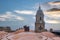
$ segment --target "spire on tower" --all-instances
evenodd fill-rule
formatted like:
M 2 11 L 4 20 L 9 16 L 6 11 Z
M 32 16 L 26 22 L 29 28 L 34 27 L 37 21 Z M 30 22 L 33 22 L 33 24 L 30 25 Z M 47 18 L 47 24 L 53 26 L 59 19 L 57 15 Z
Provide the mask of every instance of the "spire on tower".
M 41 7 L 39 2 L 39 8 L 37 9 L 41 10 Z
M 40 6 L 40 2 L 39 5 L 39 11 L 41 9 Z

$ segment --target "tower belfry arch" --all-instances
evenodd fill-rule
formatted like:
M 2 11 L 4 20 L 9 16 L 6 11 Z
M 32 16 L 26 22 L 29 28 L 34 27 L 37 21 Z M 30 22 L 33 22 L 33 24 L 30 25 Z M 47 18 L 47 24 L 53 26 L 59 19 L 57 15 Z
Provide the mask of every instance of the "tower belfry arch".
M 39 7 L 37 11 L 36 16 L 35 28 L 35 32 L 40 32 L 44 31 L 45 27 L 44 17 L 43 10 L 42 12 L 41 8 L 39 3 Z

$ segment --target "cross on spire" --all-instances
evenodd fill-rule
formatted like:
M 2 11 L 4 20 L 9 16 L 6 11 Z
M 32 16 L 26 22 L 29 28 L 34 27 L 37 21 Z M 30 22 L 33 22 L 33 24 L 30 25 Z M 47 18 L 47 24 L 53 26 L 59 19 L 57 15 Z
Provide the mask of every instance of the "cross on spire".
M 40 3 L 39 4 L 39 10 L 41 10 Z

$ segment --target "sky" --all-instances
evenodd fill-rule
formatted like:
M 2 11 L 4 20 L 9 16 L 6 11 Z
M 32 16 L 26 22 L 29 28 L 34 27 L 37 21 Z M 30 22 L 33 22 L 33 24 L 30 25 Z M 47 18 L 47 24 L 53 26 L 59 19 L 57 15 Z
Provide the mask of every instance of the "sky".
M 55 3 L 52 2 L 56 1 L 60 1 L 58 0 L 0 0 L 0 26 L 5 26 L 3 27 L 9 26 L 14 30 L 20 28 L 21 28 L 25 25 L 31 26 L 30 27 L 30 29 L 34 30 L 35 26 L 35 16 L 39 6 L 39 2 L 41 7 L 41 8 L 45 16 L 44 15 L 45 27 L 47 29 L 53 28 L 55 30 L 59 30 L 60 29 L 59 25 L 60 27 L 60 21 L 59 17 L 60 19 L 60 14 L 56 14 L 56 13 L 60 13 L 59 11 L 52 11 L 54 12 L 50 11 L 46 11 L 49 10 L 52 8 L 60 8 L 59 2 Z M 57 15 L 58 15 L 58 16 L 57 17 Z

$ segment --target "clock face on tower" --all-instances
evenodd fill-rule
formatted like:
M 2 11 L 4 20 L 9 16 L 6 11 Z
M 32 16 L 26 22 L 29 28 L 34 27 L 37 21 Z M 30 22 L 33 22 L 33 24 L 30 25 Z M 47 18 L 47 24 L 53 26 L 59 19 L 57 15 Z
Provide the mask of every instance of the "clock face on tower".
M 42 21 L 39 22 L 42 23 Z

